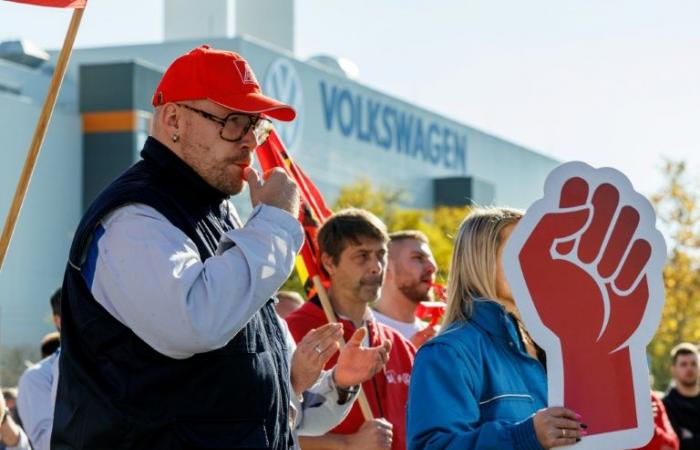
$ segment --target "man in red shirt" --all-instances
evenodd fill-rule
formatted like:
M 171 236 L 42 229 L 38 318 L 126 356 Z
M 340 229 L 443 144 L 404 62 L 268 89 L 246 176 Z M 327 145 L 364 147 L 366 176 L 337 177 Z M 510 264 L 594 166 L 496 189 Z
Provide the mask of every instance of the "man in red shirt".
M 344 327 L 345 340 L 349 340 L 356 329 L 366 329 L 365 346 L 391 345 L 389 359 L 384 369 L 362 385 L 375 419 L 368 421 L 364 420 L 358 404 L 355 404 L 345 420 L 328 434 L 321 436 L 299 438 L 303 450 L 326 449 L 357 449 L 368 450 L 381 449 L 406 450 L 405 430 L 407 394 L 416 349 L 395 330 L 379 323 L 374 318 L 369 305 L 379 298 L 385 270 L 388 238 L 385 225 L 375 216 L 367 211 L 356 209 L 347 209 L 334 214 L 323 224 L 317 235 L 322 267 L 330 279 L 329 297 L 336 314 Z M 312 300 L 290 315 L 287 320 L 292 335 L 298 341 L 309 331 L 325 324 L 327 320 L 318 300 Z M 327 362 L 326 368 L 334 367 L 336 356 Z

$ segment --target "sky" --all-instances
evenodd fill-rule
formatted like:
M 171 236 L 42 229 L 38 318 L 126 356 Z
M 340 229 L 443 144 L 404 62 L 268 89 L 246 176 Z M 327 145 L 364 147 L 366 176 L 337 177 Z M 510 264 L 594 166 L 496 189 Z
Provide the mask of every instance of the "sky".
M 665 158 L 688 162 L 689 184 L 695 187 L 700 167 L 700 2 L 687 0 L 436 0 L 429 2 L 414 0 L 297 0 L 295 8 L 296 54 L 301 60 L 320 53 L 349 58 L 360 68 L 359 82 L 562 161 L 582 160 L 596 167 L 611 166 L 625 173 L 638 191 L 649 195 L 661 186 L 660 169 Z M 82 47 L 161 41 L 163 32 L 163 0 L 90 0 L 75 46 Z M 33 7 L 0 1 L 0 41 L 23 37 L 51 50 L 60 47 L 70 16 L 70 11 Z

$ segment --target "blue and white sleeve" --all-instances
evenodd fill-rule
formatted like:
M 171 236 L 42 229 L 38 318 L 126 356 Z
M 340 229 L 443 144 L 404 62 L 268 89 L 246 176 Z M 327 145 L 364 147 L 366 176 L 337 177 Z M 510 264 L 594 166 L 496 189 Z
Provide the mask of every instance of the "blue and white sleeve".
M 114 211 L 104 218 L 94 233 L 82 271 L 87 284 L 96 300 L 112 315 L 158 352 L 173 358 L 180 359 L 224 347 L 277 290 L 290 274 L 297 253 L 303 241 L 301 226 L 293 216 L 280 209 L 264 205 L 256 207 L 246 225 L 228 232 L 222 238 L 216 255 L 202 261 L 195 243 L 156 210 L 143 204 L 130 204 Z
M 302 436 L 319 436 L 327 433 L 343 421 L 354 404 L 356 394 L 350 394 L 343 404 L 339 404 L 339 395 L 333 379 L 333 370 L 324 370 L 315 384 L 304 392 L 302 398 L 298 398 L 294 392 L 291 383 L 291 376 L 289 387 L 291 395 L 292 404 L 296 412 L 295 422 L 293 426 L 296 434 Z M 292 366 L 291 361 L 297 347 L 286 322 L 278 316 L 279 321 L 284 333 L 288 351 L 288 358 L 291 371 Z

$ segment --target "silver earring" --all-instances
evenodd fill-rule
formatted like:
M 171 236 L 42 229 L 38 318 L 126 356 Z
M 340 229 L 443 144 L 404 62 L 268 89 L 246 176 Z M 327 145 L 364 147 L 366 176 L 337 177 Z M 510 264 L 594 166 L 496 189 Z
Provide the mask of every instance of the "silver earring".
M 173 134 L 172 139 L 173 142 L 178 142 L 179 138 L 180 137 L 176 134 Z

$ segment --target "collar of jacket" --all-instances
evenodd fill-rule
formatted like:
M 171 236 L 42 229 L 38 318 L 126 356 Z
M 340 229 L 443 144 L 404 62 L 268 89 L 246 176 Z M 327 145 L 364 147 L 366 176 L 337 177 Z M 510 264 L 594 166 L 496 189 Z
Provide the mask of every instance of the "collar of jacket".
M 198 202 L 218 204 L 228 197 L 228 195 L 211 186 L 194 171 L 188 164 L 178 157 L 175 153 L 162 143 L 150 135 L 144 145 L 141 155 L 146 163 L 157 165 L 159 175 L 163 177 L 173 188 L 179 195 L 183 195 L 189 197 Z
M 512 340 L 518 337 L 515 331 L 515 326 L 505 309 L 500 303 L 486 298 L 476 298 L 472 300 L 473 304 L 472 317 L 468 320 L 481 328 L 487 333 L 499 338 L 506 340 Z

